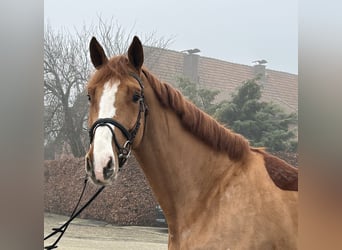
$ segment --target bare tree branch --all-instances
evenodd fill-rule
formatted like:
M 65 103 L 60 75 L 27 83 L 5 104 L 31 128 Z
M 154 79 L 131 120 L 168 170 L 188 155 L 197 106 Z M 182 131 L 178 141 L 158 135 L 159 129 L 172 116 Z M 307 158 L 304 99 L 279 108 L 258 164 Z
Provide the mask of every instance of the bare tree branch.
M 53 149 L 65 147 L 64 143 L 67 143 L 71 153 L 76 157 L 84 156 L 88 139 L 86 131 L 88 105 L 85 90 L 85 86 L 91 71 L 93 70 L 89 55 L 89 42 L 92 36 L 96 36 L 104 46 L 107 56 L 111 56 L 125 53 L 128 47 L 134 33 L 134 26 L 128 31 L 120 25 L 113 18 L 106 20 L 99 15 L 97 23 L 89 26 L 84 25 L 81 30 L 77 30 L 72 34 L 66 30 L 54 31 L 48 24 L 45 26 L 44 37 L 44 102 L 45 108 L 44 117 L 45 131 L 44 129 L 45 145 L 49 145 L 56 144 Z M 173 39 L 157 38 L 154 32 L 145 36 L 142 40 L 144 44 L 150 48 L 156 46 L 165 49 Z M 149 57 L 156 58 L 157 53 L 162 53 L 162 49 L 150 50 L 145 56 L 148 62 Z

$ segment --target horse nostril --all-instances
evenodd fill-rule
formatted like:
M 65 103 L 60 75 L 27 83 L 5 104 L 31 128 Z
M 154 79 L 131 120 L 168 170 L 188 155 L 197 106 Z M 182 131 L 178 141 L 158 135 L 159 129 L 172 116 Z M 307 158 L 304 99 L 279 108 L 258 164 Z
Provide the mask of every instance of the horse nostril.
M 103 174 L 105 179 L 107 179 L 112 176 L 113 172 L 114 174 L 114 168 L 113 159 L 111 156 L 106 166 L 103 170 Z
M 92 170 L 92 166 L 91 161 L 89 157 L 86 157 L 86 168 L 87 172 L 91 172 Z
M 111 156 L 107 164 L 106 168 L 113 168 L 113 159 Z

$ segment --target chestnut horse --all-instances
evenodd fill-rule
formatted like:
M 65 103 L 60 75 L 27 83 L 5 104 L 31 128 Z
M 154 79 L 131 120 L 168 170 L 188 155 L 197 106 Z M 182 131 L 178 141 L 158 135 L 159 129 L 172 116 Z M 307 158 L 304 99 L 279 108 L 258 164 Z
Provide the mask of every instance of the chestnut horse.
M 90 43 L 90 53 L 92 62 L 96 70 L 89 80 L 87 88 L 90 102 L 89 119 L 90 147 L 86 157 L 86 170 L 93 182 L 102 185 L 107 185 L 115 178 L 132 150 L 142 169 L 166 217 L 169 231 L 169 249 L 263 249 L 297 249 L 297 226 L 298 174 L 297 169 L 261 149 L 252 148 L 244 137 L 226 128 L 184 98 L 181 93 L 168 84 L 161 82 L 143 66 L 144 57 L 142 43 L 135 36 L 126 55 L 122 55 L 108 59 L 99 43 L 93 37 Z

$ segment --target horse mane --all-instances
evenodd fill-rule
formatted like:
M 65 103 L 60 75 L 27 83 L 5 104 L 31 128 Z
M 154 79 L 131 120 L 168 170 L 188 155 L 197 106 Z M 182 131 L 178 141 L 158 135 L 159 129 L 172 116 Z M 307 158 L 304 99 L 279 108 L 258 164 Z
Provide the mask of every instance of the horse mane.
M 250 147 L 248 140 L 240 134 L 235 133 L 217 122 L 217 121 L 190 102 L 177 90 L 167 83 L 163 83 L 145 69 L 143 69 L 143 72 L 151 86 L 159 101 L 164 107 L 171 108 L 178 116 L 183 126 L 189 131 L 215 150 L 228 153 L 229 158 L 235 161 L 244 160 L 251 151 L 262 155 L 265 165 L 265 167 L 270 177 L 276 186 L 283 190 L 298 191 L 298 170 L 279 158 L 270 154 L 261 148 Z
M 180 120 L 182 125 L 190 132 L 215 150 L 228 153 L 229 159 L 236 161 L 244 159 L 250 150 L 250 146 L 248 140 L 241 135 L 233 132 L 217 122 L 217 121 L 190 102 L 177 90 L 168 84 L 160 82 L 158 79 L 144 68 L 143 72 L 151 86 L 159 101 L 164 107 L 170 108 L 176 113 Z

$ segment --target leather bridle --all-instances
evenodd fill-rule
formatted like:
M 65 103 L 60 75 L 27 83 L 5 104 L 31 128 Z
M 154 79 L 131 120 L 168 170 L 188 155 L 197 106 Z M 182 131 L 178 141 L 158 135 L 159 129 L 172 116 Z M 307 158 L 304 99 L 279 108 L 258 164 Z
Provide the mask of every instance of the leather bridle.
M 118 152 L 119 166 L 119 170 L 121 169 L 127 160 L 131 152 L 131 148 L 137 133 L 141 125 L 141 117 L 144 112 L 144 121 L 146 124 L 147 106 L 144 99 L 144 88 L 142 80 L 139 76 L 133 73 L 129 73 L 129 75 L 136 79 L 140 86 L 140 95 L 138 100 L 139 104 L 139 112 L 137 116 L 137 119 L 134 126 L 129 130 L 124 127 L 121 123 L 112 118 L 101 118 L 95 121 L 89 130 L 90 145 L 92 144 L 95 134 L 97 128 L 105 126 L 109 128 L 112 134 L 112 138 Z M 114 130 L 112 126 L 113 126 L 119 129 L 126 139 L 125 143 L 122 145 L 120 145 L 116 137 Z

